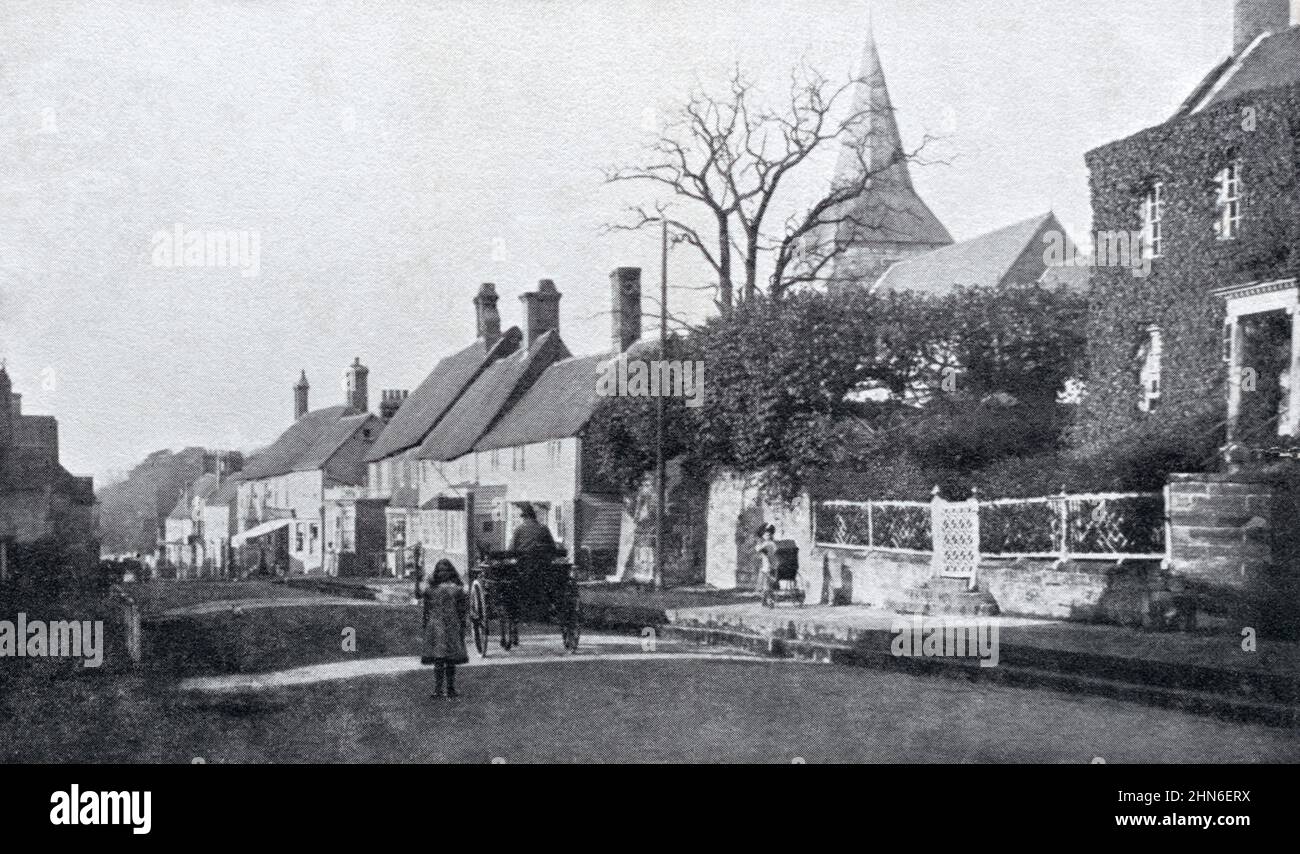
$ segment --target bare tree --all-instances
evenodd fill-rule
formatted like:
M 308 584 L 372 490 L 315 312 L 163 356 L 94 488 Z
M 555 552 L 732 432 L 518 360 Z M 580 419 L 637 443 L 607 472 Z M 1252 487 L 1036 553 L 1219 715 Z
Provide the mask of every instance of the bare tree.
M 760 263 L 769 258 L 768 294 L 777 299 L 795 285 L 825 280 L 835 260 L 852 242 L 844 238 L 856 229 L 879 230 L 894 215 L 910 215 L 912 211 L 891 209 L 887 193 L 870 205 L 853 204 L 875 192 L 882 176 L 901 162 L 918 159 L 919 152 L 895 151 L 886 163 L 872 157 L 872 108 L 855 105 L 846 117 L 835 119 L 841 103 L 863 81 L 853 78 L 838 86 L 805 65 L 791 72 L 788 98 L 779 109 L 757 106 L 754 86 L 737 68 L 728 81 L 728 94 L 720 98 L 696 91 L 672 117 L 649 148 L 648 164 L 606 171 L 607 183 L 646 182 L 665 188 L 687 215 L 670 217 L 663 203 L 630 207 L 633 219 L 610 230 L 638 230 L 667 220 L 675 241 L 693 245 L 716 275 L 717 306 L 725 313 L 736 303 L 738 282 L 742 301 L 754 298 L 758 291 Z M 842 145 L 856 156 L 860 169 L 850 177 L 840 176 L 819 200 L 774 228 L 770 222 L 778 195 L 792 171 L 830 144 Z M 709 224 L 707 229 L 690 224 L 688 218 Z

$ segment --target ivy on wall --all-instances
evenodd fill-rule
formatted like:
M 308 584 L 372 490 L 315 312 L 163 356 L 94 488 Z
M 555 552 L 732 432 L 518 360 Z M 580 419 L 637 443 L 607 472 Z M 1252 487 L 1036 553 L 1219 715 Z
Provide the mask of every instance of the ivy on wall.
M 1155 182 L 1163 183 L 1162 257 L 1154 260 L 1151 275 L 1141 279 L 1124 267 L 1095 267 L 1092 272 L 1092 300 L 1089 313 L 1087 391 L 1071 441 L 1083 454 L 1101 454 L 1137 443 L 1177 467 L 1211 467 L 1226 419 L 1227 368 L 1222 357 L 1223 300 L 1211 292 L 1218 287 L 1294 277 L 1300 266 L 1300 85 L 1248 95 L 1098 148 L 1088 154 L 1095 231 L 1140 230 L 1142 198 Z M 1215 229 L 1218 173 L 1234 158 L 1241 162 L 1243 208 L 1240 236 L 1233 240 L 1218 240 Z M 1150 412 L 1140 412 L 1137 353 L 1147 324 L 1160 325 L 1163 341 L 1160 406 Z

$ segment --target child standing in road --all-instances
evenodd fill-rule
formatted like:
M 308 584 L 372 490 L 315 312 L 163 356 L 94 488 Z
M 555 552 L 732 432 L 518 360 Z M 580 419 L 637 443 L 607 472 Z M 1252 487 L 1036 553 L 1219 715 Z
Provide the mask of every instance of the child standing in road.
M 435 669 L 435 689 L 433 697 L 440 697 L 445 696 L 453 698 L 458 696 L 455 684 L 455 665 L 469 662 L 464 640 L 468 608 L 468 597 L 454 566 L 449 560 L 441 559 L 436 563 L 432 576 L 423 589 L 423 620 L 425 643 L 421 664 L 432 664 Z

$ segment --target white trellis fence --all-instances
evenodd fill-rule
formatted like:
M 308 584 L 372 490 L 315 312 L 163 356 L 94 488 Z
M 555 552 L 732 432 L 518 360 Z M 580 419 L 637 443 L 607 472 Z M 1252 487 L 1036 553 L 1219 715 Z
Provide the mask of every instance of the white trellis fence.
M 813 509 L 814 541 L 820 547 L 930 555 L 935 575 L 965 579 L 974 588 L 979 561 L 985 557 L 1115 561 L 1169 558 L 1168 488 L 1161 492 L 1066 494 L 1029 498 L 982 500 L 974 494 L 964 501 L 946 501 L 936 491 L 931 501 L 818 501 Z

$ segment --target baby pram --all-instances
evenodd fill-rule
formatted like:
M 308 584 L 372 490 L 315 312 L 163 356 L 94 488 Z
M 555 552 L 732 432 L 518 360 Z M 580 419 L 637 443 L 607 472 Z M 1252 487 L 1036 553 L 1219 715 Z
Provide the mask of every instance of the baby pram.
M 793 602 L 802 607 L 806 597 L 803 581 L 799 572 L 798 545 L 792 540 L 778 540 L 775 544 L 773 559 L 773 575 L 768 588 L 763 594 L 761 602 L 764 607 L 774 608 L 778 602 Z

